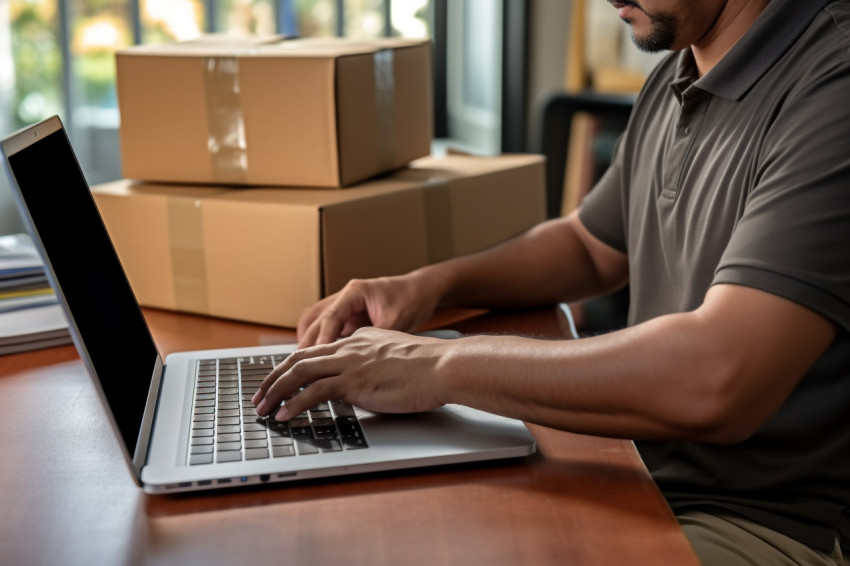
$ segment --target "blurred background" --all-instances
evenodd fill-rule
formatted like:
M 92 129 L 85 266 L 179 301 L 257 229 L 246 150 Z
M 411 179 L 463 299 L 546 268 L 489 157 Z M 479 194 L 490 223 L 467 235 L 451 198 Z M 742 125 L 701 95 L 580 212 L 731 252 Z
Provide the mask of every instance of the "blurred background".
M 654 61 L 638 56 L 627 40 L 626 26 L 617 20 L 615 11 L 601 0 L 0 0 L 0 137 L 54 114 L 61 116 L 90 185 L 121 178 L 118 131 L 120 123 L 115 88 L 115 51 L 129 45 L 187 40 L 212 32 L 245 35 L 343 36 L 363 39 L 390 36 L 432 39 L 434 47 L 435 131 L 439 144 L 478 154 L 540 151 L 541 110 L 552 94 L 570 90 L 599 92 L 611 87 L 594 86 L 593 68 L 615 66 L 638 78 L 613 90 L 634 92 Z M 4 177 L 0 181 L 0 235 L 23 230 Z M 578 82 L 568 77 L 578 72 Z

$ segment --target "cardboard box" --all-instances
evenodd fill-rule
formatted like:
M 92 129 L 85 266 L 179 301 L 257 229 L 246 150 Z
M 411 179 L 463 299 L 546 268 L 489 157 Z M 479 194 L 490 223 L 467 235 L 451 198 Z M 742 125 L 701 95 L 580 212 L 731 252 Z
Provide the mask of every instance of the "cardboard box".
M 444 259 L 482 249 L 522 232 L 545 218 L 544 159 L 531 155 L 514 155 L 494 158 L 453 157 L 418 160 L 407 170 L 342 191 L 266 188 L 248 189 L 163 185 L 119 181 L 93 187 L 92 192 L 138 300 L 143 305 L 294 328 L 302 311 L 324 296 L 342 288 L 349 279 L 398 274 Z
M 117 52 L 117 87 L 121 124 L 120 133 L 123 174 L 127 179 L 214 184 L 342 187 L 393 170 L 429 154 L 433 131 L 431 44 L 426 41 L 390 38 L 365 42 L 334 38 L 288 40 L 281 37 L 254 39 L 208 36 L 192 42 L 136 46 Z

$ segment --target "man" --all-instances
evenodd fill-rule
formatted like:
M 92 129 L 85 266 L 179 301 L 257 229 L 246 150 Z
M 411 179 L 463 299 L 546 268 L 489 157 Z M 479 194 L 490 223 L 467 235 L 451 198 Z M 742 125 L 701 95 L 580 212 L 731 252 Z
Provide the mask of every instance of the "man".
M 515 239 L 484 252 L 426 267 L 403 276 L 355 281 L 305 312 L 298 329 L 300 349 L 271 373 L 253 399 L 259 412 L 284 421 L 326 398 L 341 398 L 370 410 L 389 412 L 423 411 L 447 403 L 458 403 L 566 430 L 633 439 L 701 559 L 708 564 L 841 564 L 840 543 L 850 544 L 850 134 L 850 0 L 619 0 L 612 2 L 641 49 L 677 51 L 660 63 L 643 88 L 610 168 L 575 215 L 546 222 Z M 440 305 L 519 307 L 577 300 L 622 288 L 628 281 L 631 295 L 629 328 L 592 338 L 559 342 L 504 336 L 476 336 L 444 342 L 395 332 L 415 330 Z

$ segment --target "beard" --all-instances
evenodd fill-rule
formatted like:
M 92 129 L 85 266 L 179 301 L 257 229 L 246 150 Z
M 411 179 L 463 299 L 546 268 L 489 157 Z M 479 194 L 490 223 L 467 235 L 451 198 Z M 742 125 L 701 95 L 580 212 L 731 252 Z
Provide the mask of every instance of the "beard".
M 640 37 L 635 34 L 633 26 L 631 29 L 631 37 L 633 42 L 639 50 L 649 53 L 655 53 L 666 50 L 670 50 L 675 42 L 678 24 L 676 17 L 673 15 L 664 13 L 656 14 L 650 14 L 644 10 L 637 2 L 628 2 L 644 13 L 649 19 L 651 28 L 648 34 Z

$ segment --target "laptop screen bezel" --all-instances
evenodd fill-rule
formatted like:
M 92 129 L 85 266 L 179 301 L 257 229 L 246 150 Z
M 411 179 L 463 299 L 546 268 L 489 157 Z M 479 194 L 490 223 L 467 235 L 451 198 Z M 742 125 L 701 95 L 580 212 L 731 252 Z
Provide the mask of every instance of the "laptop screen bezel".
M 24 223 L 44 262 L 45 272 L 67 319 L 71 336 L 80 357 L 89 373 L 99 398 L 105 409 L 109 423 L 119 441 L 122 452 L 137 485 L 141 485 L 141 470 L 145 463 L 163 370 L 163 363 L 161 355 L 157 349 L 146 401 L 134 452 L 130 455 L 130 450 L 124 439 L 113 409 L 105 392 L 89 352 L 71 313 L 69 306 L 29 210 L 9 160 L 14 155 L 38 143 L 52 134 L 61 132 L 70 149 L 70 141 L 58 116 L 54 116 L 17 132 L 0 141 L 0 148 L 4 156 L 4 163 L 12 194 Z M 81 177 L 85 182 L 84 176 L 75 155 L 71 149 L 73 160 Z

